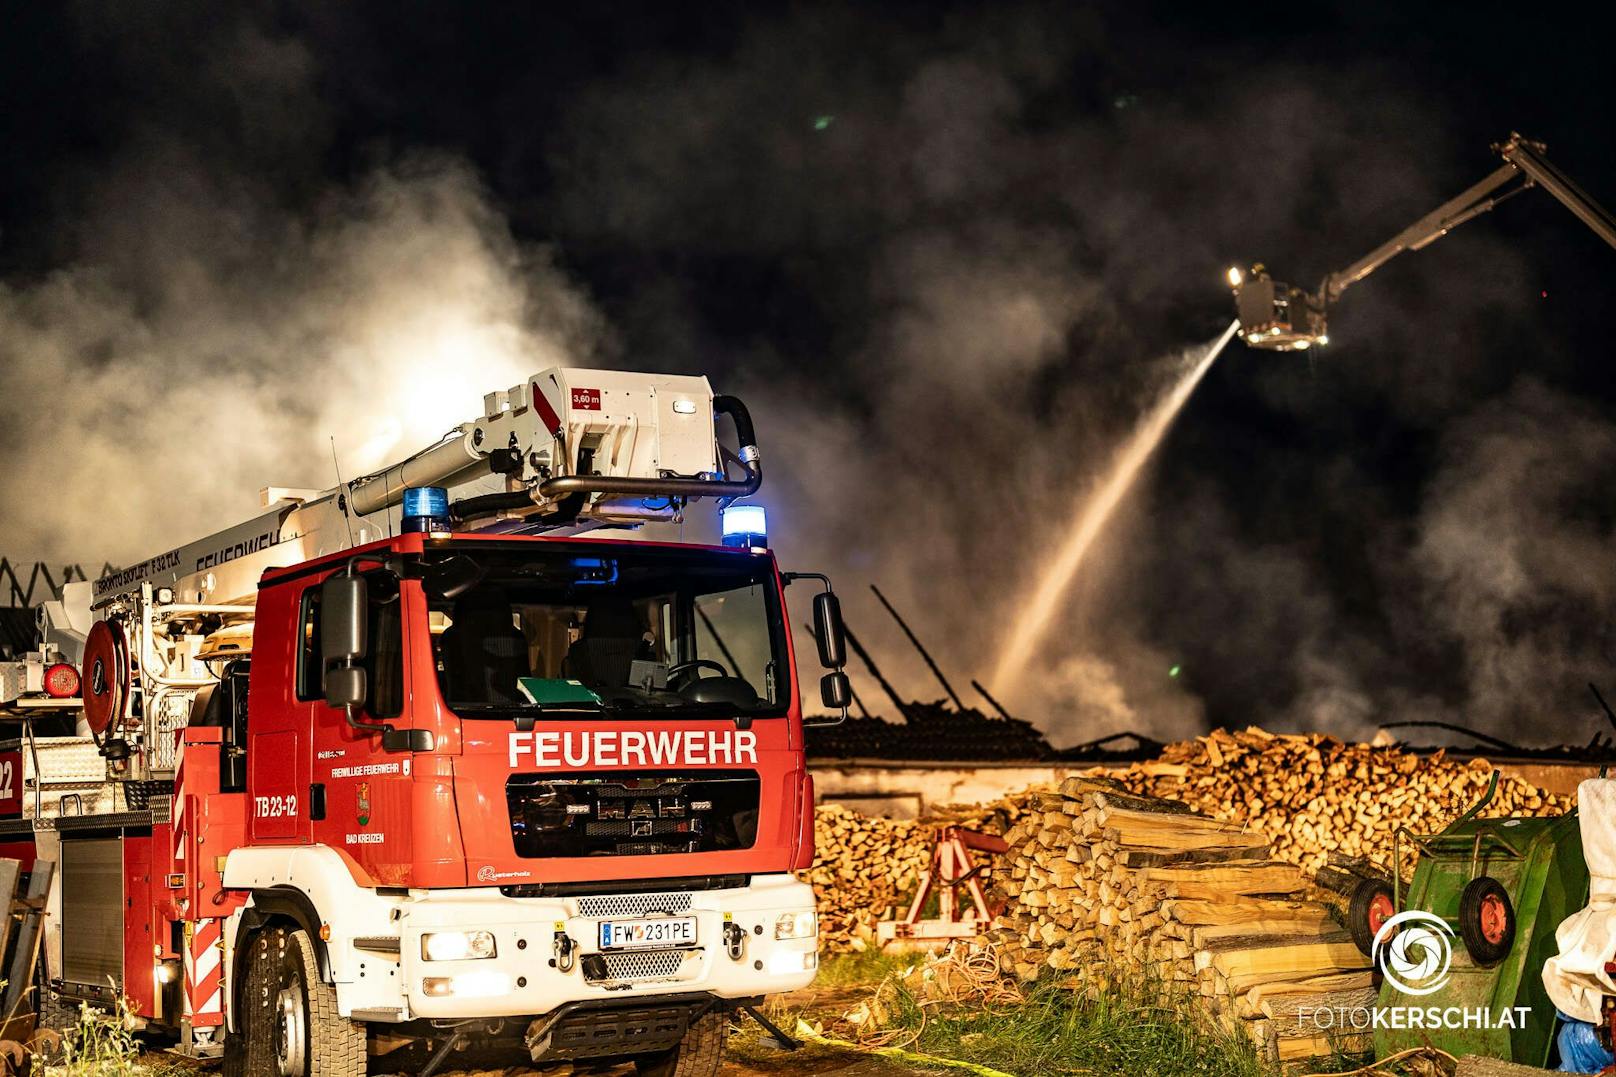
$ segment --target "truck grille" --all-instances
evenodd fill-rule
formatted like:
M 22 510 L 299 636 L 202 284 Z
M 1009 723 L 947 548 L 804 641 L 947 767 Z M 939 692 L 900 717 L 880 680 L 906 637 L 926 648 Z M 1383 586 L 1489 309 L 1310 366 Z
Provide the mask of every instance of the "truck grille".
M 518 884 L 499 887 L 504 896 L 516 898 L 567 898 L 595 901 L 609 901 L 641 895 L 668 895 L 745 888 L 751 879 L 746 875 L 715 875 L 614 881 L 610 885 L 613 893 L 604 896 L 599 892 L 600 882 L 557 882 Z M 655 907 L 662 908 L 663 902 L 659 901 Z
M 605 976 L 599 978 L 606 981 L 633 981 L 666 980 L 676 978 L 687 956 L 695 951 L 653 951 L 603 954 Z
M 760 785 L 757 773 L 712 771 L 695 774 L 658 773 L 628 778 L 619 773 L 574 775 L 564 778 L 517 774 L 507 781 L 507 799 L 516 853 L 523 857 L 625 856 L 699 852 L 750 848 L 756 839 Z
M 607 917 L 639 917 L 654 911 L 672 915 L 687 912 L 693 903 L 690 893 L 645 893 L 641 894 L 620 894 L 582 897 L 578 899 L 578 911 L 581 916 L 598 918 Z

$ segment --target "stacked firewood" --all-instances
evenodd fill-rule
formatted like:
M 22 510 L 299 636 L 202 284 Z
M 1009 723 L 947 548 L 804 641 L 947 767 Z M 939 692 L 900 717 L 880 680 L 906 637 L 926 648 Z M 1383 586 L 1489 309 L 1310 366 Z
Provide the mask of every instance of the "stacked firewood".
M 1115 771 L 1068 778 L 1058 789 L 1033 789 L 989 806 L 951 809 L 925 821 L 884 821 L 832 805 L 819 808 L 816 830 L 819 858 L 808 877 L 819 895 L 823 944 L 828 953 L 874 946 L 877 921 L 902 916 L 928 863 L 938 826 L 950 823 L 1005 835 L 1012 849 L 991 871 L 1006 908 L 987 943 L 1003 970 L 1024 981 L 1051 975 L 1079 984 L 1143 971 L 1199 998 L 1214 1017 L 1249 1034 L 1275 1058 L 1292 1059 L 1359 1045 L 1331 1043 L 1303 1016 L 1314 1010 L 1372 1005 L 1374 990 L 1369 964 L 1339 924 L 1345 897 L 1360 878 L 1388 870 L 1395 828 L 1437 833 L 1485 794 L 1492 767 L 1319 736 L 1275 735 L 1253 728 L 1237 734 L 1223 731 L 1169 746 L 1158 760 Z M 1520 779 L 1504 777 L 1484 815 L 1557 815 L 1573 807 L 1573 798 L 1551 795 Z
M 818 902 L 822 950 L 835 954 L 873 947 L 877 922 L 901 916 L 931 856 L 932 828 L 912 820 L 891 820 L 867 816 L 835 804 L 818 806 L 815 820 L 816 862 L 805 878 L 814 888 Z
M 916 891 L 923 871 L 928 867 L 940 828 L 953 825 L 1000 835 L 1011 826 L 1021 811 L 1020 799 L 1004 799 L 985 805 L 935 807 L 921 820 L 896 820 L 868 816 L 836 804 L 821 804 L 816 811 L 816 862 L 804 878 L 814 887 L 818 902 L 822 950 L 830 954 L 861 951 L 875 946 L 877 922 L 903 917 Z
M 1027 815 L 1005 835 L 1011 846 L 998 883 L 1009 902 L 992 939 L 1010 970 L 1024 981 L 1055 971 L 1079 984 L 1094 976 L 1147 975 L 1200 998 L 1213 1016 L 1252 1035 L 1270 1053 L 1283 1060 L 1329 1052 L 1330 1044 L 1296 1017 L 1299 1006 L 1359 1006 L 1373 995 L 1370 966 L 1322 902 L 1308 899 L 1309 883 L 1296 864 L 1274 858 L 1270 839 L 1255 830 L 1200 814 L 1177 802 L 1131 795 L 1118 783 L 1095 777 L 1072 777 L 1056 791 L 1027 794 Z
M 1272 842 L 1274 856 L 1316 873 L 1332 856 L 1369 859 L 1384 868 L 1390 865 L 1393 832 L 1402 825 L 1417 833 L 1437 833 L 1485 795 L 1492 767 L 1485 760 L 1458 762 L 1437 754 L 1420 756 L 1393 747 L 1346 743 L 1324 735 L 1275 735 L 1254 727 L 1238 733 L 1223 731 L 1167 746 L 1159 760 L 1135 765 L 1114 775 L 1136 794 L 1180 801 L 1215 819 L 1248 826 Z M 1571 809 L 1574 798 L 1546 793 L 1520 778 L 1503 776 L 1484 816 L 1559 815 Z

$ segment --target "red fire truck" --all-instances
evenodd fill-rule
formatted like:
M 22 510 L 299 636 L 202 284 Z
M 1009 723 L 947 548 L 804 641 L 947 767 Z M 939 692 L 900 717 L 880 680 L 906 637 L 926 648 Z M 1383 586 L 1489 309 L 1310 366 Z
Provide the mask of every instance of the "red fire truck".
M 739 400 L 713 394 L 705 378 L 557 368 L 485 399 L 482 415 L 403 463 L 325 491 L 268 489 L 263 516 L 73 590 L 42 619 L 46 653 L 79 659 L 78 727 L 49 737 L 25 698 L 22 805 L 40 857 L 57 865 L 43 986 L 50 998 L 111 1008 L 126 998 L 137 1022 L 195 1054 L 221 1054 L 230 1073 L 361 1074 L 378 1054 L 403 1068 L 433 1070 L 466 1051 L 520 1050 L 535 1060 L 632 1058 L 642 1073 L 708 1074 L 717 1067 L 730 1013 L 768 993 L 806 986 L 818 965 L 813 892 L 792 874 L 812 862 L 813 781 L 805 770 L 800 697 L 784 588 L 810 577 L 823 705 L 846 711 L 841 615 L 824 576 L 779 572 L 757 506 L 735 503 L 757 491 L 762 475 L 750 418 Z M 703 497 L 724 506 L 722 545 L 642 541 L 628 528 L 677 520 Z M 732 452 L 716 429 L 727 415 L 737 432 Z

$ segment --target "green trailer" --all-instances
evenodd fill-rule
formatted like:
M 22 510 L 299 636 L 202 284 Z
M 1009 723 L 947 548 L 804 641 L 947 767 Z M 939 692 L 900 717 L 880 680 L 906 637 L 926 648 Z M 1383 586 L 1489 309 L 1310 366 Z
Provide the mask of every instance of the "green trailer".
M 1437 973 L 1408 993 L 1389 975 L 1384 977 L 1378 999 L 1379 1019 L 1374 1038 L 1377 1058 L 1413 1047 L 1433 1046 L 1455 1056 L 1482 1055 L 1540 1067 L 1549 1062 L 1557 1021 L 1540 976 L 1544 962 L 1556 952 L 1555 931 L 1561 922 L 1586 904 L 1589 884 L 1576 811 L 1557 818 L 1478 818 L 1496 792 L 1498 774 L 1495 770 L 1484 798 L 1439 835 L 1416 835 L 1401 827 L 1395 834 L 1393 882 L 1365 881 L 1354 896 L 1348 926 L 1366 954 L 1376 950 L 1376 936 L 1393 915 L 1418 910 L 1435 918 L 1425 922 L 1430 949 L 1452 951 L 1445 978 Z M 1443 1012 L 1441 1027 L 1388 1027 L 1396 1009 L 1409 1025 L 1409 1009 Z M 1404 859 L 1418 856 L 1411 884 L 1402 887 Z M 1491 1016 L 1485 1023 L 1463 1017 L 1483 1011 Z M 1392 945 L 1399 924 L 1378 941 Z M 1445 1027 L 1455 1013 L 1460 1015 L 1461 1028 Z

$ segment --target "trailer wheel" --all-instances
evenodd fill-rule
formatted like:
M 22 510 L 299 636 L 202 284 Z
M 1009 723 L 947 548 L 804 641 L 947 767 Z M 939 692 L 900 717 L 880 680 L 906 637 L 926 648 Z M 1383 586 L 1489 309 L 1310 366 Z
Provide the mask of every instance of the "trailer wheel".
M 284 1077 L 365 1077 L 367 1038 L 364 1026 L 338 1014 L 335 988 L 320 979 L 314 947 L 306 931 L 275 926 L 254 937 L 247 972 L 243 1061 L 245 1070 L 252 1075 L 275 1074 Z
M 1347 926 L 1353 942 L 1365 956 L 1371 955 L 1374 940 L 1381 928 L 1396 912 L 1393 891 L 1388 882 L 1375 879 L 1364 879 L 1359 882 L 1353 891 L 1347 915 Z
M 638 1077 L 711 1077 L 718 1072 L 723 1059 L 728 1032 L 728 1015 L 716 1009 L 710 1009 L 690 1024 L 680 1044 L 671 1050 L 655 1056 L 636 1059 L 635 1065 Z
M 1459 933 L 1469 954 L 1478 965 L 1489 966 L 1501 961 L 1511 950 L 1516 931 L 1516 917 L 1506 889 L 1493 877 L 1481 876 L 1469 882 L 1462 893 L 1459 908 Z

